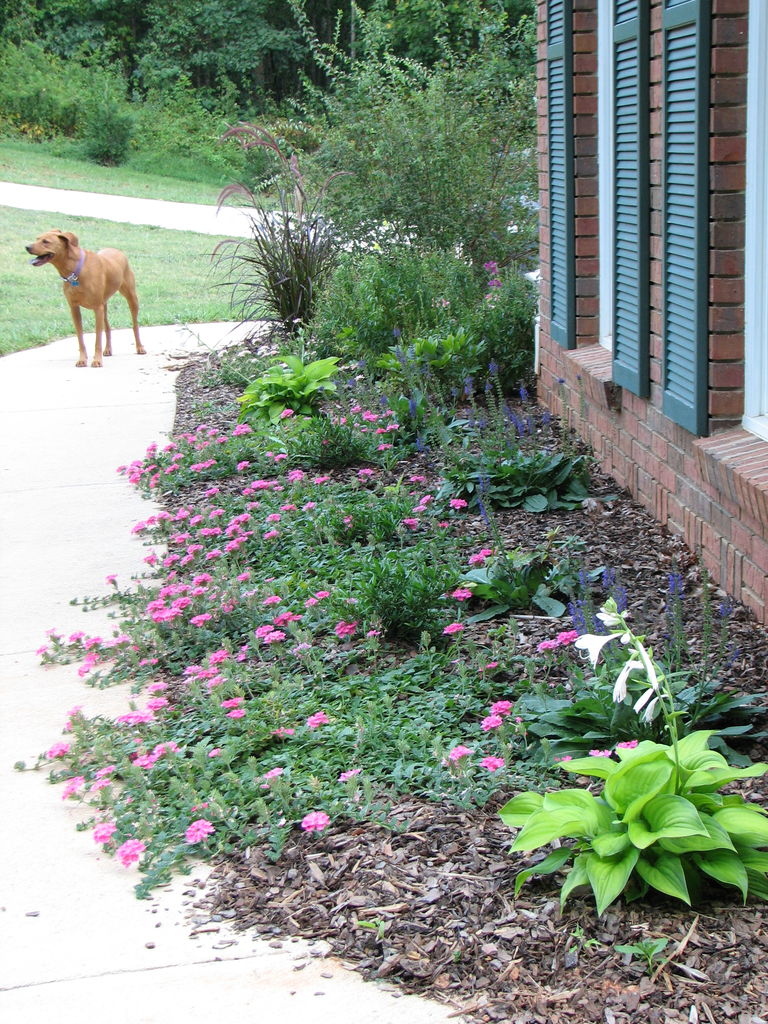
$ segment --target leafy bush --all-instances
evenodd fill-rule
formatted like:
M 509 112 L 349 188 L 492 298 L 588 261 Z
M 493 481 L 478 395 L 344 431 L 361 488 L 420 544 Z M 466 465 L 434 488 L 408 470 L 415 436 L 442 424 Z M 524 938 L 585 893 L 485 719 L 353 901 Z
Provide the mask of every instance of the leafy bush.
M 320 210 L 330 184 L 339 174 L 328 176 L 313 201 L 309 200 L 296 157 L 286 158 L 272 135 L 261 127 L 242 125 L 225 133 L 224 138 L 237 138 L 245 150 L 260 149 L 271 154 L 279 162 L 277 179 L 279 207 L 276 212 L 244 185 L 229 185 L 219 195 L 219 206 L 234 197 L 246 200 L 254 210 L 251 220 L 251 238 L 244 241 L 228 240 L 216 248 L 219 252 L 224 244 L 235 276 L 230 282 L 234 301 L 243 320 L 260 319 L 265 306 L 288 333 L 295 333 L 311 321 L 322 289 L 336 264 L 340 251 L 339 240 Z
M 376 361 L 377 368 L 384 370 L 388 377 L 399 383 L 424 379 L 435 382 L 442 387 L 457 385 L 467 377 L 475 375 L 481 369 L 484 346 L 461 328 L 454 333 L 435 333 L 426 337 L 414 339 L 405 349 L 401 346 L 391 346 L 387 354 Z
M 135 125 L 135 118 L 127 103 L 113 92 L 107 91 L 88 105 L 88 112 L 82 127 L 85 155 L 92 161 L 106 165 L 118 165 L 124 163 L 128 156 Z
M 513 798 L 499 811 L 504 823 L 522 828 L 511 847 L 512 851 L 531 851 L 556 839 L 573 838 L 576 846 L 561 846 L 536 865 L 518 874 L 515 885 L 516 892 L 530 875 L 557 872 L 573 857 L 573 864 L 561 889 L 561 903 L 576 887 L 590 885 L 600 914 L 624 892 L 628 899 L 640 898 L 652 889 L 690 904 L 709 892 L 712 881 L 738 889 L 745 903 L 749 894 L 768 900 L 768 854 L 760 849 L 768 846 L 768 817 L 761 806 L 747 803 L 740 795 L 721 796 L 719 789 L 739 779 L 759 777 L 768 772 L 768 764 L 756 764 L 746 768 L 732 768 L 720 754 L 707 748 L 710 731 L 691 732 L 674 746 L 647 741 L 617 750 L 620 761 L 594 756 L 561 763 L 565 771 L 604 780 L 603 791 L 598 797 L 583 789 L 564 789 L 551 794 L 526 793 Z
M 446 467 L 446 482 L 439 493 L 442 498 L 450 495 L 464 498 L 476 505 L 506 508 L 520 507 L 529 512 L 540 512 L 555 509 L 571 509 L 579 507 L 588 494 L 589 470 L 587 456 L 568 456 L 560 452 L 537 451 L 529 454 L 518 452 L 510 457 L 495 462 L 485 459 L 477 469 L 477 459 L 465 455 L 456 465 Z
M 646 740 L 620 743 L 615 751 L 593 750 L 590 757 L 561 760 L 561 767 L 575 774 L 604 780 L 603 792 L 597 796 L 583 789 L 571 789 L 549 794 L 524 793 L 514 798 L 499 812 L 506 824 L 522 827 L 512 846 L 512 851 L 531 851 L 558 839 L 573 838 L 576 845 L 558 847 L 536 866 L 517 874 L 516 892 L 530 875 L 555 872 L 575 858 L 561 891 L 561 903 L 578 886 L 591 885 L 600 914 L 623 893 L 630 899 L 642 897 L 652 889 L 690 904 L 708 891 L 712 881 L 738 889 L 745 903 L 749 894 L 768 900 L 768 829 L 767 811 L 736 794 L 722 795 L 720 789 L 740 779 L 758 777 L 768 772 L 766 763 L 735 769 L 719 753 L 708 748 L 712 731 L 697 731 L 680 738 L 680 716 L 669 680 L 640 635 L 635 635 L 612 599 L 596 615 L 608 632 L 602 635 L 583 635 L 574 642 L 596 664 L 607 643 L 620 639 L 623 665 L 614 682 L 613 700 L 620 704 L 627 698 L 630 678 L 640 682 L 643 689 L 632 709 L 650 723 L 660 712 L 671 742 L 667 745 Z
M 315 412 L 323 395 L 336 391 L 336 385 L 331 379 L 337 371 L 338 358 L 331 357 L 305 364 L 297 356 L 285 355 L 273 366 L 249 385 L 238 399 L 241 405 L 239 421 L 267 421 L 274 423 L 287 415 L 309 416 Z
M 458 576 L 454 566 L 441 564 L 432 553 L 414 551 L 409 557 L 401 552 L 392 552 L 372 561 L 365 577 L 358 583 L 357 590 L 360 611 L 368 621 L 378 623 L 386 636 L 412 641 L 418 640 L 422 633 L 439 634 L 446 620 L 445 593 Z
M 554 618 L 566 613 L 566 603 L 558 598 L 573 599 L 580 585 L 581 564 L 574 556 L 581 545 L 573 538 L 557 541 L 557 531 L 551 531 L 546 540 L 531 551 L 518 548 L 487 558 L 483 567 L 471 569 L 462 575 L 460 582 L 472 590 L 472 595 L 490 603 L 490 607 L 470 617 L 469 622 L 484 621 L 512 610 L 526 610 L 535 606 Z M 594 570 L 594 575 L 603 570 Z
M 489 263 L 493 268 L 491 281 L 498 281 L 498 286 L 488 288 L 482 301 L 476 305 L 469 315 L 466 324 L 466 329 L 483 343 L 486 360 L 496 364 L 503 386 L 510 387 L 527 378 L 533 372 L 534 350 L 534 323 L 538 300 L 536 287 L 515 269 L 500 273 L 495 263 Z
M 19 131 L 34 138 L 47 137 L 58 134 L 76 135 L 83 121 L 84 111 L 97 82 L 105 74 L 97 69 L 87 69 L 75 61 L 65 61 L 46 52 L 38 42 L 29 41 L 18 45 L 5 41 L 0 46 L 0 113 Z
M 337 422 L 327 416 L 318 416 L 298 424 L 299 429 L 289 430 L 282 441 L 289 465 L 315 466 L 330 469 L 336 469 L 366 463 L 378 463 L 382 456 L 377 450 L 378 437 L 369 433 L 362 433 L 355 425 Z
M 336 88 L 326 99 L 328 125 L 316 158 L 324 173 L 344 167 L 354 175 L 344 197 L 332 200 L 328 214 L 353 244 L 376 238 L 384 245 L 408 243 L 425 250 L 459 251 L 478 267 L 493 255 L 503 263 L 533 261 L 536 242 L 535 92 L 532 78 L 513 74 L 504 39 L 487 34 L 477 52 L 465 58 L 450 56 L 443 64 L 431 69 L 378 52 L 332 70 Z
M 321 353 L 342 352 L 355 356 L 377 356 L 385 353 L 397 341 L 404 345 L 411 339 L 448 328 L 451 323 L 466 317 L 477 301 L 478 287 L 471 267 L 450 253 L 434 252 L 424 255 L 406 247 L 383 253 L 369 253 L 361 258 L 348 255 L 342 258 L 319 301 L 312 327 Z

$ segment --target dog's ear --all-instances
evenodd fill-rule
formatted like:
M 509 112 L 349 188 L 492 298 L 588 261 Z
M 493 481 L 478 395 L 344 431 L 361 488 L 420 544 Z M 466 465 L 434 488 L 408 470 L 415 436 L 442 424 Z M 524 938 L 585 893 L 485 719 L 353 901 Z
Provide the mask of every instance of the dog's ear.
M 57 230 L 58 237 L 63 240 L 68 247 L 73 250 L 77 250 L 79 247 L 79 242 L 77 236 L 71 232 L 64 232 L 60 230 Z

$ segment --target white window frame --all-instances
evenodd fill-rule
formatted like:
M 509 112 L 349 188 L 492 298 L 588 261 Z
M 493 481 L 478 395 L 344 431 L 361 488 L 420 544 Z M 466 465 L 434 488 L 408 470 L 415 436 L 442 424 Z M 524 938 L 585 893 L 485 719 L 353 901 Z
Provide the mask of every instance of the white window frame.
M 613 60 L 613 31 L 612 20 L 614 0 L 599 0 L 598 7 L 598 141 L 597 148 L 598 170 L 599 260 L 599 341 L 602 346 L 612 351 L 613 344 L 614 294 L 614 201 Z
M 768 127 L 766 120 L 768 101 L 768 4 L 753 1 L 749 14 L 749 53 L 748 62 L 745 257 L 745 351 L 744 355 L 745 385 L 743 427 L 768 441 L 768 290 L 766 286 L 768 270 Z

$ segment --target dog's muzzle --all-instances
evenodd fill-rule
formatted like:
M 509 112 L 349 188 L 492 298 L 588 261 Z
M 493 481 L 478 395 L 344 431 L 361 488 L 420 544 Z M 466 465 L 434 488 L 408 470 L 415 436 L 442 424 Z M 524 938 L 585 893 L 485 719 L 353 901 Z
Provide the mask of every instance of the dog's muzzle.
M 53 259 L 53 253 L 45 253 L 41 255 L 38 255 L 34 253 L 32 246 L 26 246 L 26 251 L 31 254 L 34 258 L 30 260 L 30 264 L 37 267 L 45 265 Z

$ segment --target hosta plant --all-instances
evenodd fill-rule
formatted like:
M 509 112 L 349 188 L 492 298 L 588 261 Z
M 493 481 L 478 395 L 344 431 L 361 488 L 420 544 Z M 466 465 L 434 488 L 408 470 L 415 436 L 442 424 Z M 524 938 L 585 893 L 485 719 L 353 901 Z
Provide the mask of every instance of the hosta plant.
M 248 422 L 265 421 L 275 423 L 283 417 L 293 415 L 314 415 L 323 396 L 336 391 L 336 385 L 332 378 L 337 371 L 338 358 L 330 357 L 305 364 L 297 356 L 283 355 L 279 361 L 249 385 L 238 399 L 241 406 L 239 420 Z
M 535 866 L 517 874 L 516 893 L 529 876 L 554 872 L 573 862 L 561 890 L 561 903 L 578 887 L 591 886 L 599 915 L 623 893 L 627 899 L 642 897 L 652 890 L 692 904 L 712 882 L 738 889 L 745 902 L 749 895 L 768 900 L 768 813 L 737 794 L 721 794 L 720 790 L 736 780 L 764 775 L 768 766 L 762 763 L 743 768 L 731 767 L 722 755 L 708 748 L 713 731 L 696 731 L 680 739 L 671 689 L 642 637 L 634 634 L 612 601 L 598 615 L 610 632 L 600 636 L 586 635 L 575 642 L 596 661 L 604 645 L 619 638 L 627 657 L 615 683 L 614 699 L 625 699 L 628 676 L 639 675 L 647 685 L 633 707 L 648 719 L 661 711 L 671 740 L 668 745 L 649 741 L 618 744 L 615 761 L 608 750 L 560 763 L 567 772 L 603 780 L 602 792 L 594 793 L 578 787 L 547 794 L 528 792 L 511 799 L 499 813 L 506 824 L 522 828 L 510 849 L 527 852 L 566 838 L 574 843 L 557 847 Z
M 458 464 L 447 468 L 446 481 L 441 490 L 439 497 L 453 496 L 466 499 L 473 505 L 480 501 L 493 508 L 522 508 L 528 512 L 578 508 L 588 496 L 589 466 L 586 456 L 568 456 L 560 452 L 535 451 L 528 454 L 516 452 L 513 457 L 495 460 L 479 465 L 476 457 L 467 457 Z

